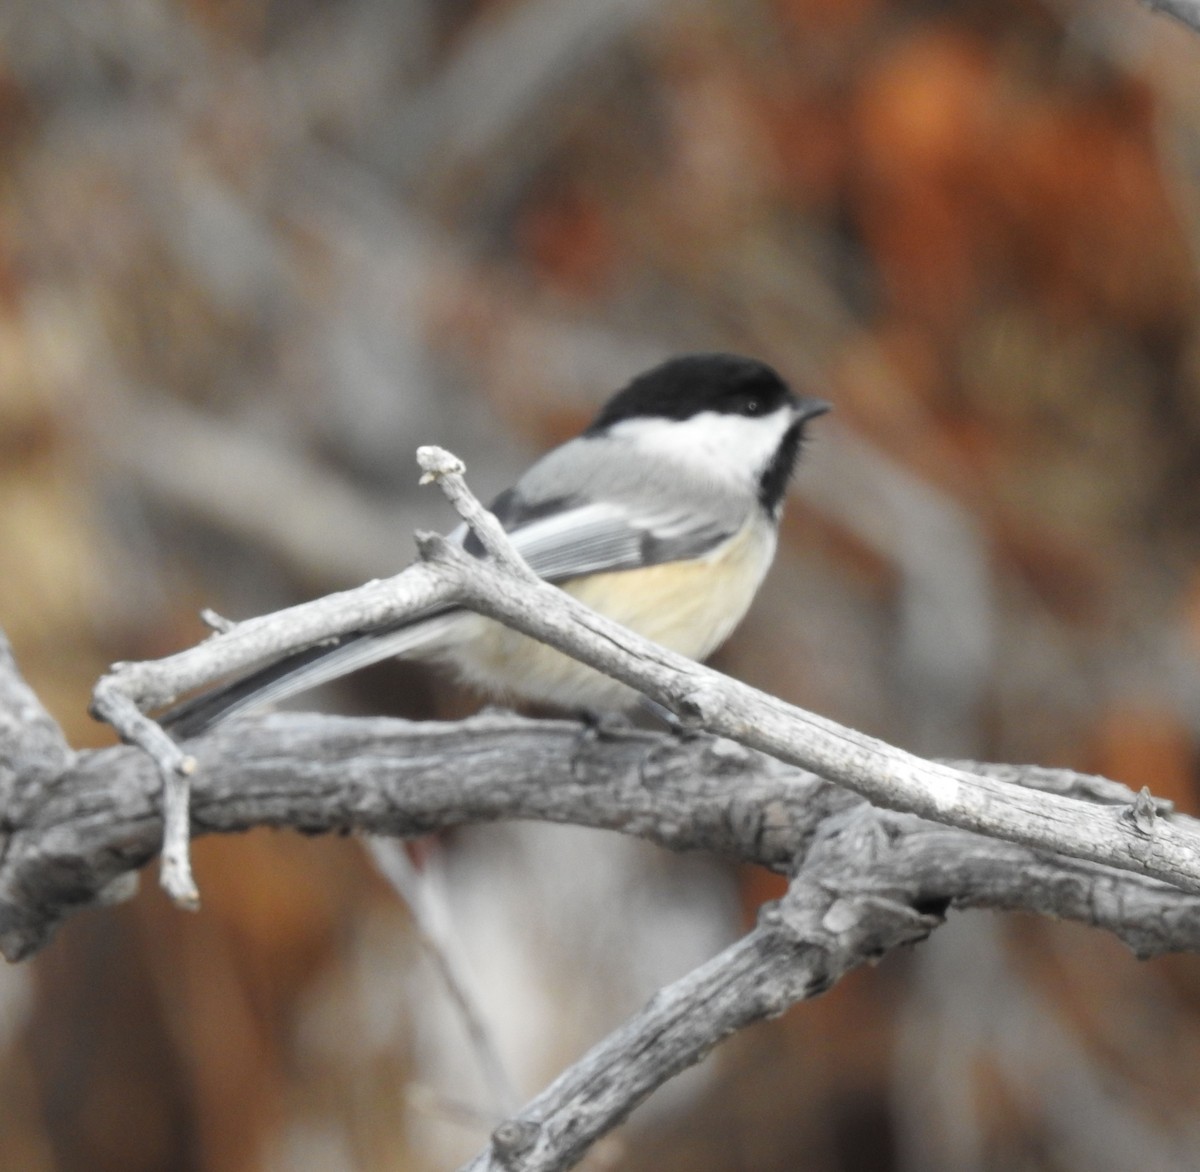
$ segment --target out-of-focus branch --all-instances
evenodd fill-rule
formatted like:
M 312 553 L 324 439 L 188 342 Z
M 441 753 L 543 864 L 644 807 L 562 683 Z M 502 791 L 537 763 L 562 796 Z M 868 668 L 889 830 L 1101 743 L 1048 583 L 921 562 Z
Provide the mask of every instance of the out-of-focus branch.
M 1165 14 L 1173 18 L 1196 32 L 1200 32 L 1200 0 L 1142 0 L 1143 4 L 1153 12 Z
M 994 653 L 994 592 L 986 540 L 969 511 L 866 441 L 835 424 L 823 434 L 823 444 L 812 452 L 813 474 L 804 478 L 805 499 L 886 559 L 897 575 L 899 624 L 897 647 L 904 678 L 921 682 L 912 690 L 925 699 L 910 701 L 906 726 L 913 745 L 960 746 L 969 753 L 970 736 Z
M 524 135 L 524 143 L 512 144 L 512 133 L 563 80 L 576 75 L 607 44 L 625 33 L 654 6 L 654 0 L 540 0 L 534 3 L 498 10 L 479 22 L 446 67 L 413 98 L 403 134 L 388 133 L 397 169 L 408 179 L 421 174 L 436 155 L 437 166 L 445 171 L 501 144 L 514 150 L 544 149 L 544 136 Z
M 979 1172 L 994 1165 L 995 1121 L 988 1113 L 989 1095 L 980 1096 L 980 1072 L 986 1070 L 991 1091 L 1036 1114 L 1061 1167 L 1120 1172 L 1133 1168 L 1191 1172 L 1199 1132 L 1194 1123 L 1165 1127 L 1115 1090 L 1110 1070 L 1143 1055 L 1144 1037 L 1117 1024 L 1107 1032 L 1105 1061 L 1055 1014 L 1025 967 L 1014 962 L 1006 946 L 1006 924 L 999 917 L 970 917 L 912 959 L 914 970 L 920 974 L 902 1008 L 895 1087 L 901 1117 L 902 1168 L 943 1168 Z M 1059 956 L 1046 959 L 1051 963 L 1077 957 L 1078 939 L 1067 945 L 1063 934 L 1049 933 L 1042 942 Z M 1169 991 L 1163 986 L 1148 994 L 1165 1016 L 1158 1028 L 1171 1033 L 1175 1011 Z M 1162 971 L 1140 974 L 1153 987 L 1166 980 Z
M 445 901 L 438 899 L 437 890 L 416 868 L 402 842 L 380 836 L 368 836 L 365 840 L 367 851 L 375 866 L 409 910 L 419 940 L 436 969 L 461 1021 L 488 1087 L 495 1111 L 492 1122 L 517 1108 L 519 1100 L 488 1025 L 471 989 L 471 984 Z
M 366 495 L 307 455 L 271 437 L 257 435 L 159 396 L 125 396 L 118 420 L 99 429 L 105 455 L 134 478 L 139 488 L 172 508 L 217 526 L 281 558 L 284 563 L 310 580 L 341 583 L 363 580 L 383 565 L 401 566 L 410 558 L 413 526 L 401 502 L 373 505 Z

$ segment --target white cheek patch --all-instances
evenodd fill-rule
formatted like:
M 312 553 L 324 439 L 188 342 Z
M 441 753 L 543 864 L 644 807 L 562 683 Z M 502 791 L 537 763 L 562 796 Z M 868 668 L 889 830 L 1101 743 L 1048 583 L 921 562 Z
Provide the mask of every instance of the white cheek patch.
M 717 479 L 755 485 L 775 453 L 796 416 L 787 408 L 781 408 L 768 416 L 752 417 L 706 411 L 681 421 L 647 417 L 623 420 L 612 428 L 613 435 L 630 441 L 643 455 L 677 461 L 684 457 L 694 462 L 698 471 L 705 471 Z

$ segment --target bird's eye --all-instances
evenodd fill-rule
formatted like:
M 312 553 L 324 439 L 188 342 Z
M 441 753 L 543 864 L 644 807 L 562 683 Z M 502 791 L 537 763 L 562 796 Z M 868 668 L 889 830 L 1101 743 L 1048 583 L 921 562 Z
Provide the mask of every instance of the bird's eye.
M 744 400 L 743 407 L 743 413 L 749 416 L 756 416 L 761 414 L 763 410 L 763 403 L 761 399 L 755 396 L 749 396 Z

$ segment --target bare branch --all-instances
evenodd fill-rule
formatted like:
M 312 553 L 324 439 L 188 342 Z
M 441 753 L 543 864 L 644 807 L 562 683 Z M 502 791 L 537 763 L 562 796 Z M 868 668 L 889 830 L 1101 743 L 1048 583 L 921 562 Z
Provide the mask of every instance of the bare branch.
M 570 722 L 529 720 L 490 712 L 457 725 L 291 714 L 241 718 L 219 727 L 193 745 L 199 766 L 192 778 L 192 833 L 233 833 L 257 826 L 414 836 L 464 824 L 507 819 L 531 819 L 619 830 L 676 850 L 705 849 L 785 872 L 798 863 L 827 817 L 864 804 L 842 788 L 726 741 L 609 729 L 599 734 Z M 0 952 L 15 961 L 43 945 L 66 914 L 96 901 L 116 880 L 148 862 L 159 848 L 162 829 L 157 769 L 141 750 L 120 747 L 78 754 L 61 776 L 32 790 L 0 861 Z M 1141 955 L 1200 947 L 1192 897 L 1156 881 L 1096 866 L 1037 855 L 1018 847 L 961 833 L 961 862 L 947 850 L 942 862 L 962 906 L 1018 906 L 1099 926 L 1119 934 Z M 1021 859 L 1029 895 L 1001 898 L 970 878 L 991 859 Z M 1037 786 L 1044 771 L 1030 770 L 1029 780 Z
M 425 561 L 395 577 L 247 622 L 184 652 L 155 662 L 119 665 L 96 685 L 96 708 L 102 715 L 117 710 L 112 696 L 125 695 L 142 707 L 171 700 L 181 691 L 274 656 L 311 646 L 330 636 L 399 621 L 439 605 L 462 605 L 528 634 L 646 694 L 689 722 L 837 782 L 880 806 L 914 813 L 949 825 L 1162 879 L 1190 891 L 1200 891 L 1200 835 L 1167 817 L 1149 821 L 1128 811 L 1112 811 L 1055 794 L 1039 793 L 920 758 L 888 744 L 799 709 L 655 645 L 590 610 L 550 584 L 488 560 L 476 559 L 448 541 L 426 538 L 420 548 Z M 485 514 L 460 477 L 451 483 L 453 502 L 470 522 Z M 508 543 L 501 529 L 488 527 L 479 540 L 499 549 Z M 139 744 L 140 729 L 118 726 L 123 736 Z M 510 548 L 504 562 L 520 564 L 519 554 Z
M 750 934 L 680 980 L 658 992 L 641 1011 L 557 1079 L 519 1114 L 495 1129 L 489 1149 L 464 1167 L 472 1172 L 548 1172 L 573 1166 L 595 1140 L 619 1123 L 660 1084 L 702 1058 L 724 1037 L 757 1021 L 778 1016 L 797 1001 L 818 995 L 867 959 L 923 938 L 941 921 L 870 891 L 844 897 L 841 886 L 829 890 L 817 871 L 794 879 L 784 899 L 763 909 L 757 926 Z M 838 879 L 850 887 L 844 872 Z
M 159 660 L 118 663 L 97 683 L 93 698 L 102 701 L 110 692 L 126 695 L 142 712 L 168 705 L 187 692 L 353 630 L 399 623 L 425 611 L 451 602 L 455 587 L 442 576 L 418 564 L 395 576 L 234 624 L 229 630 L 218 632 L 200 644 Z
M 635 730 L 596 733 L 568 722 L 534 721 L 490 712 L 458 725 L 288 714 L 232 720 L 193 744 L 199 766 L 192 778 L 192 833 L 230 833 L 264 825 L 318 832 L 350 830 L 410 837 L 464 824 L 511 818 L 564 822 L 626 831 L 674 849 L 708 849 L 786 870 L 824 815 L 856 800 L 843 790 L 721 741 L 675 739 Z M 161 842 L 160 784 L 155 764 L 139 749 L 119 747 L 72 756 L 66 771 L 32 789 L 0 863 L 0 950 L 12 961 L 40 948 L 67 913 L 94 902 L 114 880 L 153 859 Z
M 416 456 L 423 473 L 420 484 L 437 483 L 450 502 L 478 539 L 489 557 L 516 577 L 537 582 L 537 577 L 513 546 L 498 519 L 483 506 L 470 490 L 465 479 L 465 464 L 457 457 L 439 446 L 429 445 L 418 448 Z
M 1158 819 L 1150 833 L 1124 815 L 1053 794 L 1037 793 L 922 759 L 886 743 L 797 708 L 650 643 L 593 612 L 547 583 L 518 580 L 445 544 L 425 550 L 430 564 L 457 576 L 462 604 L 529 634 L 639 690 L 696 725 L 836 781 L 882 807 L 909 811 L 948 825 L 1160 878 L 1191 891 L 1200 891 L 1200 836 L 1170 819 Z
M 1041 858 L 1027 850 L 862 805 L 825 819 L 784 899 L 765 908 L 754 931 L 703 966 L 655 995 L 642 1011 L 590 1051 L 513 1118 L 494 1131 L 489 1148 L 464 1167 L 472 1172 L 553 1172 L 573 1166 L 594 1141 L 618 1124 L 659 1085 L 699 1060 L 730 1033 L 825 991 L 847 972 L 902 945 L 920 940 L 942 922 L 940 912 L 950 906 L 1016 907 L 1096 921 L 1115 912 L 1123 923 L 1107 922 L 1128 942 L 1136 942 L 1139 929 L 1117 897 L 1130 877 L 1079 864 Z M 1200 900 L 1174 893 L 1184 907 L 1190 933 L 1200 928 Z M 1139 912 L 1152 922 L 1156 913 L 1144 904 Z
M 190 851 L 189 778 L 196 768 L 195 759 L 184 752 L 159 724 L 143 715 L 132 700 L 116 688 L 103 688 L 98 684 L 93 697 L 93 714 L 106 720 L 121 733 L 123 739 L 143 750 L 156 765 L 163 783 L 162 800 L 163 834 L 161 883 L 174 902 L 189 910 L 199 909 L 199 893 L 191 870 Z

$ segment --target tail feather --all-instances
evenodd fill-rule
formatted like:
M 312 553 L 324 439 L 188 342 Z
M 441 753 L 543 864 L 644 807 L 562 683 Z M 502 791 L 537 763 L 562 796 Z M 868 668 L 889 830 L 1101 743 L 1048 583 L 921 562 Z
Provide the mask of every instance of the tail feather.
M 200 735 L 220 721 L 236 713 L 279 701 L 390 657 L 409 655 L 427 650 L 442 639 L 457 616 L 448 613 L 397 628 L 353 633 L 294 654 L 245 676 L 194 697 L 171 709 L 160 718 L 160 723 L 180 740 Z

